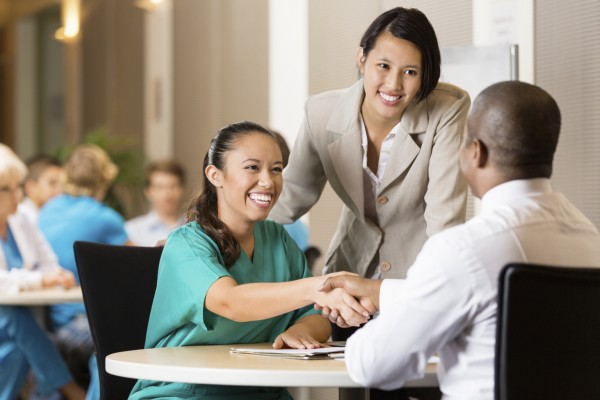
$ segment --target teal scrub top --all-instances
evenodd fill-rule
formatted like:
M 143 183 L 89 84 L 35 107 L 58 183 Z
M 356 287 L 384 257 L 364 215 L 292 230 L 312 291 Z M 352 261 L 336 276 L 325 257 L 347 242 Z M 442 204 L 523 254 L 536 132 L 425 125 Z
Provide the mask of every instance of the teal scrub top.
M 224 276 L 230 276 L 239 284 L 262 282 L 286 282 L 311 276 L 302 252 L 282 226 L 273 221 L 261 221 L 254 224 L 255 246 L 252 261 L 243 252 L 232 266 L 226 268 L 218 247 L 196 222 L 191 222 L 175 230 L 169 237 L 163 251 L 159 267 L 157 287 L 149 320 L 145 348 L 156 348 L 195 345 L 272 342 L 277 336 L 304 316 L 319 313 L 312 305 L 268 319 L 248 322 L 236 322 L 215 314 L 204 308 L 205 297 L 210 286 L 218 279 Z M 132 391 L 130 399 L 220 399 L 292 399 L 285 388 L 202 385 L 148 381 L 138 381 Z

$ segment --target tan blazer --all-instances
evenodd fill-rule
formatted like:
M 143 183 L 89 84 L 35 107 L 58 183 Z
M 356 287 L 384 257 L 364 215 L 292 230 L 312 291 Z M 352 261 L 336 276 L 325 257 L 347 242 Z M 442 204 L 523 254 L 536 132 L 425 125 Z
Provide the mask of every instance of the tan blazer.
M 377 256 L 382 278 L 403 278 L 428 237 L 448 227 L 464 222 L 465 218 L 467 186 L 459 170 L 458 155 L 470 102 L 468 94 L 458 87 L 442 83 L 424 100 L 407 108 L 401 120 L 401 128 L 395 138 L 376 201 L 378 223 L 365 219 L 364 206 L 361 131 L 359 115 L 363 94 L 363 83 L 360 79 L 351 88 L 322 93 L 308 98 L 305 105 L 305 117 L 285 171 L 283 193 L 269 216 L 281 223 L 290 223 L 306 213 L 316 203 L 327 180 L 344 204 L 340 220 L 327 254 L 325 264 L 329 272 L 345 270 L 365 275 L 372 260 Z

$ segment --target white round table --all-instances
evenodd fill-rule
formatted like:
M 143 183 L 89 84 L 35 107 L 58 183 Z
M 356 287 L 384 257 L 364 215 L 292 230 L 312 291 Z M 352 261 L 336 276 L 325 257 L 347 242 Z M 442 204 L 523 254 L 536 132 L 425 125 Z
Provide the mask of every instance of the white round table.
M 259 344 L 194 346 L 135 350 L 116 353 L 106 356 L 106 371 L 111 374 L 128 378 L 201 384 L 296 387 L 362 387 L 350 379 L 343 359 L 317 360 L 300 360 L 265 356 L 230 353 L 231 347 L 258 348 L 272 348 L 269 342 Z M 438 385 L 434 364 L 429 364 L 424 379 L 408 382 L 405 387 L 432 387 Z
M 48 288 L 35 290 L 23 291 L 16 293 L 4 293 L 0 292 L 0 305 L 25 306 L 54 305 L 54 304 L 83 302 L 82 292 L 80 287 L 75 287 L 68 289 L 56 287 L 52 288 Z

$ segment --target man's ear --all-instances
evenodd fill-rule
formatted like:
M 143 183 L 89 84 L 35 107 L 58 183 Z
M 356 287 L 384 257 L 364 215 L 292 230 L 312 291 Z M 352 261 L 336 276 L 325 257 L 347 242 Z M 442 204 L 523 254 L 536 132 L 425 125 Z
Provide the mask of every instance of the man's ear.
M 474 159 L 478 168 L 483 168 L 488 164 L 489 158 L 489 152 L 487 146 L 479 139 L 474 139 L 470 145 L 475 146 L 474 151 Z
M 208 165 L 205 170 L 205 176 L 206 174 L 208 180 L 217 188 L 222 187 L 222 183 L 223 177 L 222 171 L 221 171 L 213 165 Z
M 358 68 L 360 73 L 363 74 L 364 72 L 364 64 L 366 57 L 364 56 L 364 52 L 363 48 L 359 46 L 357 50 L 356 57 L 357 68 Z

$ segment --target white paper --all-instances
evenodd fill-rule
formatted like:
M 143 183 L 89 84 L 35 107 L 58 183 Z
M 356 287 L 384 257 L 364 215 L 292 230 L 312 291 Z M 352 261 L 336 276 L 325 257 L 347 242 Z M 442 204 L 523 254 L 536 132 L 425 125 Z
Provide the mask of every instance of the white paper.
M 233 353 L 250 354 L 268 356 L 291 357 L 303 357 L 307 358 L 320 356 L 325 357 L 333 353 L 344 353 L 344 347 L 325 347 L 313 349 L 267 349 L 245 348 L 232 347 L 229 351 Z

